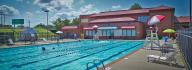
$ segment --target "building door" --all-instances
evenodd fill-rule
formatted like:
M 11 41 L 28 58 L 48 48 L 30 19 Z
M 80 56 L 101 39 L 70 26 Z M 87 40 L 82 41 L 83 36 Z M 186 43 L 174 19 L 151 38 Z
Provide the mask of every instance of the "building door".
M 115 30 L 111 29 L 109 31 L 109 39 L 113 39 L 114 37 L 114 31 Z

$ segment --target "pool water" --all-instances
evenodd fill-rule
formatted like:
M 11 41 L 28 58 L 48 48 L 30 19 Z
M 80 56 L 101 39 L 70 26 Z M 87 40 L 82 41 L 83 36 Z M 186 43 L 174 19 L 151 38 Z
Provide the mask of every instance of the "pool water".
M 96 62 L 96 65 L 101 66 L 103 61 L 105 65 L 114 61 L 120 58 L 137 50 L 143 47 L 143 41 L 132 41 L 112 40 L 102 40 L 98 41 L 88 40 L 81 40 L 83 41 L 74 42 L 70 42 L 55 44 L 40 45 L 14 48 L 4 49 L 0 49 L 0 70 L 86 70 L 86 65 L 88 62 L 92 62 L 93 60 L 97 59 L 101 60 Z M 95 65 L 92 64 L 92 66 L 90 63 L 89 68 L 90 70 L 94 70 L 96 69 Z M 45 51 L 42 51 L 42 47 L 45 47 Z

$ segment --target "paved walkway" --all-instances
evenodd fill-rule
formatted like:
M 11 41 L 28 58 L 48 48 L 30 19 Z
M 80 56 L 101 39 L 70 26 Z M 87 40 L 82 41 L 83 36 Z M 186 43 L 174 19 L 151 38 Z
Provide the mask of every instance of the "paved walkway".
M 118 61 L 111 64 L 105 65 L 111 70 L 185 70 L 184 65 L 181 59 L 181 55 L 179 54 L 177 54 L 177 59 L 176 57 L 178 64 L 178 65 L 169 66 L 167 63 L 164 63 L 160 62 L 162 63 L 153 62 L 155 63 L 147 62 L 147 55 L 153 54 L 154 55 L 160 55 L 160 52 L 159 51 L 151 50 L 150 50 L 141 49 L 137 51 L 130 55 L 128 55 L 123 58 L 118 60 Z

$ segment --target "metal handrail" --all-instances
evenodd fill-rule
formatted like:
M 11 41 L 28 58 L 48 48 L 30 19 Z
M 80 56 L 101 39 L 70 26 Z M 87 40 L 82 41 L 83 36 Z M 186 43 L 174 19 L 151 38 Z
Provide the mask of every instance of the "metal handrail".
M 87 67 L 86 70 L 89 70 L 89 64 L 92 64 L 96 66 L 97 68 L 97 70 L 99 70 L 98 66 L 93 62 L 88 62 L 86 66 Z
M 105 70 L 106 69 L 104 64 L 103 61 L 102 61 L 99 59 L 94 59 L 92 62 L 88 62 L 86 66 L 87 67 L 86 70 L 89 70 L 89 64 L 93 64 L 97 69 L 98 70 L 99 70 L 99 68 L 96 62 L 99 61 L 97 62 L 101 62 L 103 68 L 101 69 Z
M 96 63 L 96 61 L 97 61 L 101 62 L 104 70 L 105 70 L 105 66 L 103 62 L 103 61 L 100 60 L 100 59 L 96 59 L 92 62 Z

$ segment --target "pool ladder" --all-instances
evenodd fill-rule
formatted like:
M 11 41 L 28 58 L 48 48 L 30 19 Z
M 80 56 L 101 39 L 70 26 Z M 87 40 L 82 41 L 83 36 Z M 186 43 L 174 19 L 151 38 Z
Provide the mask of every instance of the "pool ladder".
M 88 62 L 86 66 L 87 66 L 86 70 L 91 70 L 89 68 L 89 64 L 93 64 L 97 69 L 98 70 L 99 70 L 99 69 L 98 65 L 96 63 L 97 61 L 102 63 L 102 68 L 100 70 L 105 70 L 106 69 L 104 65 L 103 61 L 99 60 L 100 59 L 96 59 L 91 62 Z

